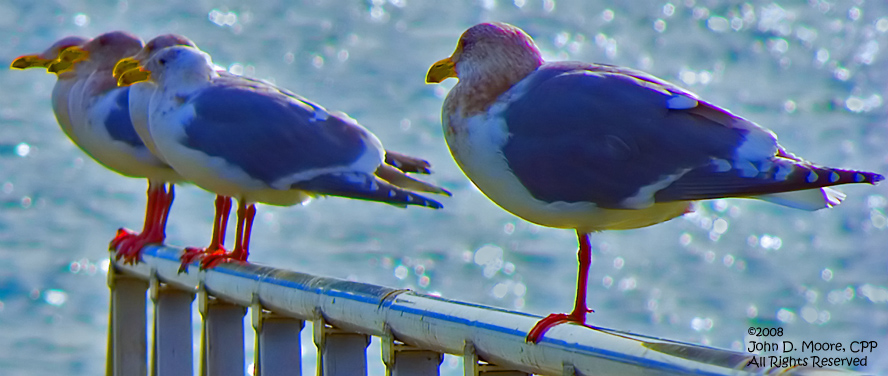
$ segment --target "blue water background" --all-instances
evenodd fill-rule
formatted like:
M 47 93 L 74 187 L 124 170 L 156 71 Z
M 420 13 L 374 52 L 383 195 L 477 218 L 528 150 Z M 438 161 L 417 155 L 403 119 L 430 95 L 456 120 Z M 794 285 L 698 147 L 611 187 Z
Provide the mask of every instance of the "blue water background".
M 146 39 L 171 31 L 189 36 L 219 64 L 234 72 L 273 81 L 331 108 L 347 112 L 378 135 L 387 148 L 428 158 L 436 168 L 432 179 L 455 193 L 442 210 L 407 209 L 337 198 L 317 200 L 302 208 L 259 207 L 252 245 L 251 261 L 317 274 L 439 294 L 449 298 L 541 314 L 571 309 L 575 285 L 575 236 L 571 231 L 536 227 L 500 210 L 469 183 L 449 156 L 440 127 L 440 106 L 453 80 L 439 86 L 422 83 L 429 64 L 450 54 L 461 31 L 478 22 L 492 20 L 512 22 L 534 36 L 547 58 L 604 62 L 642 69 L 693 90 L 705 98 L 774 130 L 788 150 L 821 164 L 888 173 L 888 130 L 884 92 L 888 86 L 888 3 L 881 1 L 561 1 L 541 0 L 427 1 L 412 0 L 257 2 L 202 0 L 190 2 L 158 1 L 7 1 L 0 3 L 0 64 L 7 66 L 15 56 L 40 52 L 58 38 L 72 34 L 91 37 L 109 30 L 126 29 Z M 645 229 L 594 234 L 595 257 L 589 285 L 590 321 L 597 325 L 737 350 L 746 346 L 748 326 L 782 326 L 785 339 L 842 342 L 846 348 L 855 340 L 880 341 L 862 372 L 888 372 L 888 185 L 843 187 L 849 198 L 831 210 L 805 212 L 749 200 L 720 200 L 702 203 L 693 214 Z M 141 227 L 146 182 L 122 177 L 91 161 L 60 133 L 48 103 L 55 77 L 39 71 L 8 71 L 0 70 L 0 335 L 0 375 L 95 375 L 103 372 L 107 318 L 106 245 L 118 226 Z M 169 244 L 198 246 L 208 242 L 213 210 L 212 195 L 193 187 L 180 187 L 168 228 Z M 460 359 L 448 356 L 442 367 L 444 374 L 460 374 Z M 372 374 L 382 374 L 376 340 L 369 353 Z M 312 374 L 314 348 L 306 347 L 305 374 Z

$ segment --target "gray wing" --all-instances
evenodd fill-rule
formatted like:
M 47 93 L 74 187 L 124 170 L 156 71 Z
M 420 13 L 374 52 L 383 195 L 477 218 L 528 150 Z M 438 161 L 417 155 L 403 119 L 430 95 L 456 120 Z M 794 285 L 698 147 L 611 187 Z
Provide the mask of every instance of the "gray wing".
M 129 108 L 129 87 L 125 87 L 116 89 L 108 95 L 112 95 L 115 106 L 111 108 L 103 122 L 108 133 L 112 139 L 123 142 L 134 147 L 143 147 L 144 143 L 136 132 L 130 119 Z
M 502 151 L 514 173 L 534 197 L 543 201 L 592 202 L 607 208 L 639 208 L 658 202 L 758 195 L 879 179 L 873 174 L 819 168 L 803 161 L 777 156 L 782 150 L 769 132 L 722 109 L 699 100 L 692 94 L 647 74 L 617 67 L 574 63 L 545 65 L 530 78 L 523 95 L 509 104 L 503 112 L 510 136 Z
M 365 130 L 306 103 L 270 90 L 257 90 L 248 86 L 230 84 L 213 86 L 187 99 L 194 107 L 195 114 L 185 129 L 185 138 L 182 142 L 187 147 L 224 160 L 242 170 L 252 177 L 270 184 L 284 177 L 313 170 L 348 166 L 368 151 Z
M 406 173 L 412 173 L 431 174 L 430 163 L 420 158 L 410 156 L 402 153 L 386 150 L 385 153 L 385 163 L 395 167 Z M 267 90 L 271 84 L 266 81 L 259 79 L 236 75 L 224 70 L 218 72 L 220 75 L 220 79 L 226 82 L 230 82 L 249 87 L 255 90 Z M 275 90 L 282 94 L 315 107 L 320 107 L 307 99 L 287 89 L 274 87 Z

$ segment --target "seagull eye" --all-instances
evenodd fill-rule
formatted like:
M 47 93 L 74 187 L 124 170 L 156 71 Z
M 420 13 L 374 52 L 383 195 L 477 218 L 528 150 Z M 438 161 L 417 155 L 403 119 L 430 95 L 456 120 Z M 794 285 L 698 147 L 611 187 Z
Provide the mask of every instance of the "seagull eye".
M 160 58 L 159 63 L 161 66 L 165 66 L 165 65 L 167 62 L 167 60 L 165 59 L 161 59 Z

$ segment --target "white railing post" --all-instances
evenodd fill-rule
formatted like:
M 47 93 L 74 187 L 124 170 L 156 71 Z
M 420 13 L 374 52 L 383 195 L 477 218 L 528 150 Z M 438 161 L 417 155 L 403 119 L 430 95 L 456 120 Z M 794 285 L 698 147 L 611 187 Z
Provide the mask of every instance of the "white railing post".
M 382 355 L 383 361 L 386 366 L 386 376 L 435 376 L 440 375 L 440 365 L 443 359 L 443 354 L 430 350 L 426 350 L 395 341 L 389 329 L 382 338 Z
M 258 302 L 254 302 L 251 308 L 252 314 L 252 323 L 256 333 L 256 339 L 254 363 L 254 376 L 279 376 L 284 375 L 301 376 L 301 340 L 300 333 L 304 326 L 304 321 L 275 314 L 264 310 Z
M 201 344 L 201 375 L 220 376 L 243 376 L 245 372 L 244 337 L 244 330 L 243 321 L 246 311 L 245 307 L 227 303 L 208 295 L 206 289 L 201 285 L 198 291 L 198 298 L 203 324 Z
M 148 286 L 147 281 L 119 273 L 114 265 L 110 265 L 108 273 L 108 283 L 111 295 L 109 322 L 109 346 L 106 372 L 116 376 L 143 376 L 147 374 L 146 327 L 146 300 L 145 296 Z
M 114 323 L 113 319 L 114 315 L 113 313 L 114 309 L 114 288 L 111 280 L 111 276 L 113 272 L 114 266 L 112 263 L 109 268 L 108 274 L 109 296 L 109 309 L 106 348 L 106 361 L 105 376 L 114 376 L 114 340 L 113 342 L 114 334 Z
M 352 332 L 343 331 L 327 325 L 322 317 L 313 321 L 313 337 L 318 350 L 318 376 L 352 376 L 367 375 L 367 362 L 366 349 L 370 342 L 370 337 L 366 335 Z
M 474 346 L 471 342 L 466 342 L 463 353 L 464 367 L 464 376 L 528 376 L 531 374 L 487 363 L 481 363 Z
M 575 368 L 571 365 L 564 365 L 562 373 L 562 376 L 576 376 L 576 372 Z
M 178 375 L 193 375 L 192 312 L 193 293 L 173 288 L 159 282 L 154 273 L 149 281 L 149 294 L 154 304 L 154 322 L 151 367 L 151 376 Z

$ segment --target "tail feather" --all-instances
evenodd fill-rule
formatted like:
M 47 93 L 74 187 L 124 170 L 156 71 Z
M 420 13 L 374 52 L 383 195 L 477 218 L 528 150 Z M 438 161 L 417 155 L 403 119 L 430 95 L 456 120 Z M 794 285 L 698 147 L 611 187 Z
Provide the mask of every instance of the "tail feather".
M 843 192 L 830 187 L 824 187 L 824 188 L 785 192 L 754 196 L 752 198 L 758 199 L 780 205 L 798 209 L 811 211 L 833 207 L 840 204 L 844 200 L 846 196 Z
M 397 168 L 383 164 L 376 170 L 375 175 L 380 178 L 398 187 L 414 191 L 426 192 L 451 196 L 450 192 L 440 187 L 414 178 L 406 174 Z
M 321 175 L 309 180 L 296 183 L 291 186 L 292 188 L 306 191 L 320 195 L 326 195 L 381 202 L 404 207 L 411 205 L 428 207 L 435 209 L 439 209 L 443 207 L 439 202 L 394 186 L 369 174 L 357 172 L 335 173 Z
M 756 175 L 750 176 L 748 168 L 744 170 L 734 169 L 724 170 L 718 164 L 713 164 L 687 172 L 671 185 L 656 193 L 656 201 L 661 202 L 683 200 L 695 200 L 734 197 L 752 197 L 787 206 L 810 210 L 834 206 L 840 203 L 846 195 L 828 187 L 845 184 L 864 183 L 874 184 L 885 179 L 882 175 L 870 172 L 823 167 L 790 158 L 788 154 L 786 158 L 776 157 L 755 166 Z
M 406 173 L 410 173 L 431 174 L 430 163 L 424 160 L 393 151 L 385 150 L 385 163 L 398 169 Z

